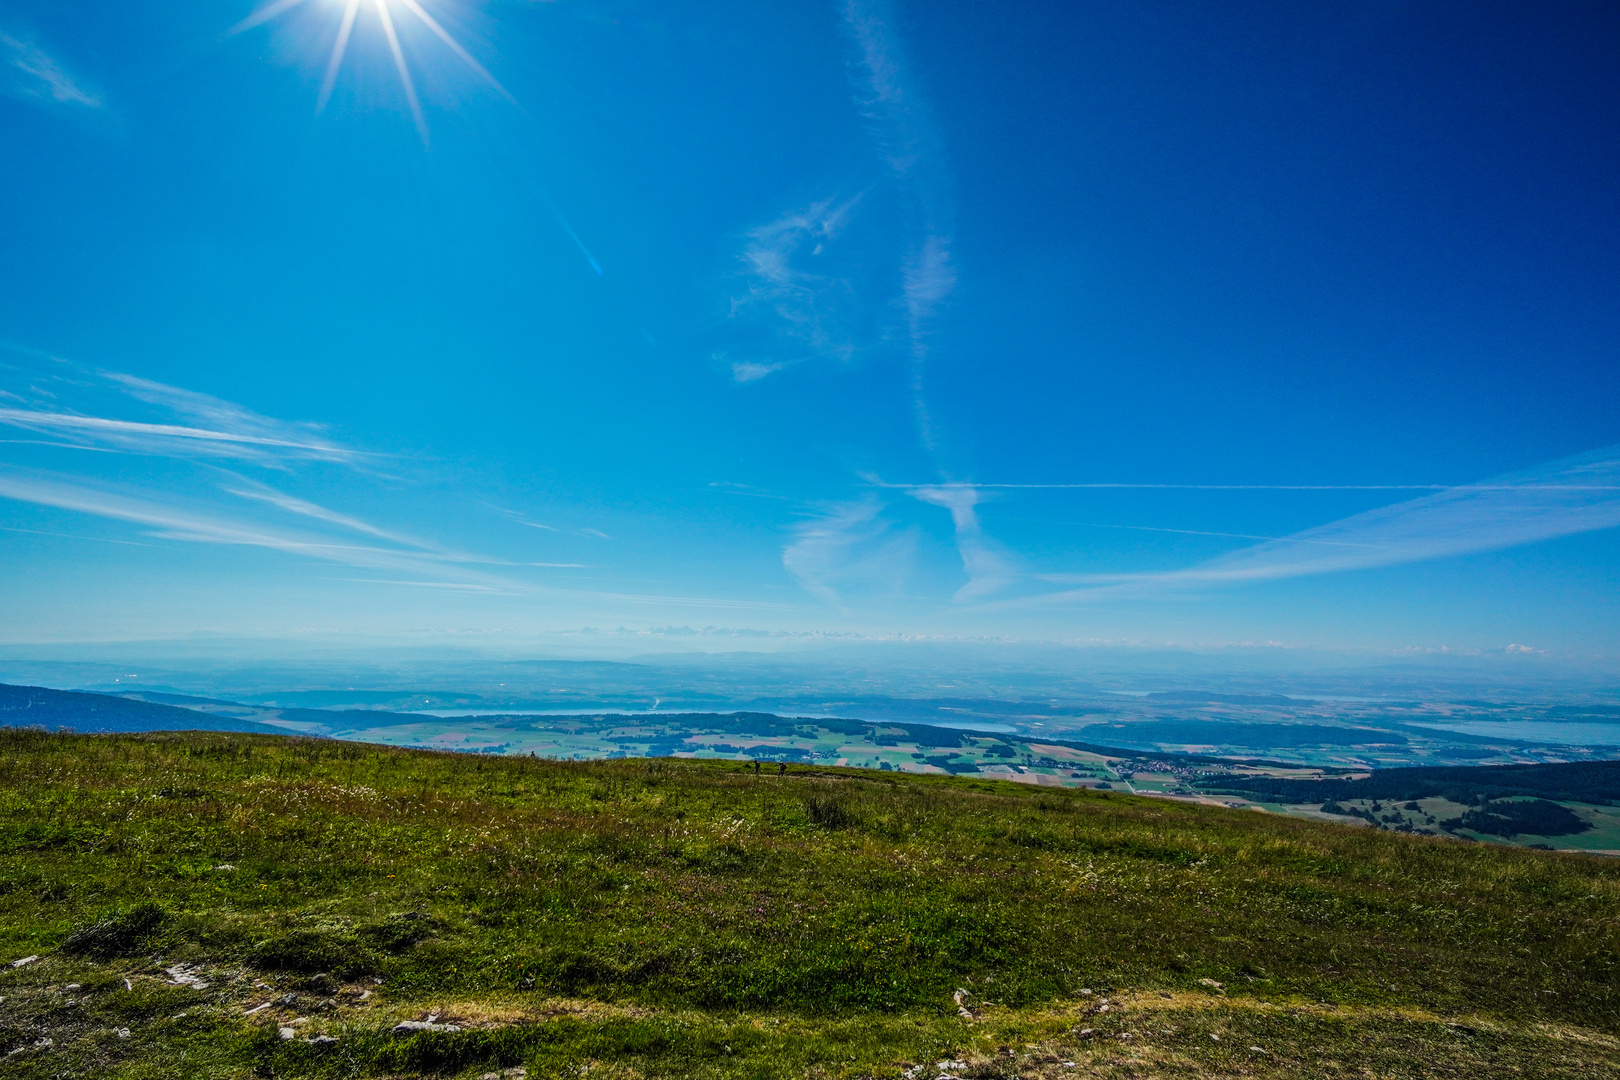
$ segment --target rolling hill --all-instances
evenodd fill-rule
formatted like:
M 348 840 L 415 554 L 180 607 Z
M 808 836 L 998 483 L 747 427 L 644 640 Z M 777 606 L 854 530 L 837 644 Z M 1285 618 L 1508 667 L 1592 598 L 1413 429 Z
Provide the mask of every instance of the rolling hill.
M 1120 793 L 1035 787 L 971 777 L 693 759 L 568 761 L 433 752 L 233 732 L 83 736 L 0 730 L 0 1071 L 15 1077 L 432 1077 L 995 1078 L 1620 1076 L 1620 860 L 1458 842 Z
M 66 729 L 78 732 L 219 731 L 281 733 L 280 729 L 254 721 L 212 715 L 172 705 L 104 694 L 57 690 L 41 687 L 0 684 L 0 727 L 41 727 L 49 730 Z

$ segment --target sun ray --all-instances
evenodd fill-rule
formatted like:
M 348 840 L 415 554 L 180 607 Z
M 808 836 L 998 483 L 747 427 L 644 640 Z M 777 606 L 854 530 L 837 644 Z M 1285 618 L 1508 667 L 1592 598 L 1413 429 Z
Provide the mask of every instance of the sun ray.
M 415 0 L 400 0 L 404 5 L 414 14 L 460 58 L 499 92 L 509 101 L 516 105 L 516 100 L 510 92 L 462 46 Z
M 225 37 L 229 37 L 259 25 L 272 19 L 306 1 L 304 0 L 271 0 L 273 1 L 257 9 L 248 16 L 225 32 Z
M 322 112 L 329 100 L 335 84 L 359 7 L 360 0 L 347 0 L 346 6 L 335 43 L 323 81 L 316 107 L 317 115 Z
M 377 10 L 419 134 L 424 144 L 428 143 L 429 135 L 425 120 L 388 7 L 388 0 L 375 0 Z
M 467 67 L 515 106 L 522 107 L 512 93 L 459 42 L 428 10 L 429 0 L 373 0 L 378 19 L 416 127 L 424 146 L 430 143 L 430 134 L 423 106 L 406 56 L 392 9 L 396 2 L 404 7 Z M 321 81 L 315 109 L 317 115 L 322 114 L 328 105 L 351 45 L 355 43 L 356 23 L 364 0 L 325 0 L 316 5 L 337 15 L 341 6 L 337 30 Z M 268 22 L 305 4 L 308 0 L 259 0 L 260 6 L 223 35 L 228 37 Z M 411 32 L 408 24 L 403 30 Z

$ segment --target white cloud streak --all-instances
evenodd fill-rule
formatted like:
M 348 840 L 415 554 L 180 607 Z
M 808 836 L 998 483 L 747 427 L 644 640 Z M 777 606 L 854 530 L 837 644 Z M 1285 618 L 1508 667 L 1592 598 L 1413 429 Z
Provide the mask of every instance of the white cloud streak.
M 752 328 L 760 339 L 717 354 L 738 382 L 753 382 L 813 358 L 847 362 L 866 349 L 892 341 L 904 340 L 918 436 L 932 454 L 937 450 L 937 436 L 923 394 L 930 324 L 957 281 L 950 254 L 952 212 L 937 126 L 905 63 L 904 52 L 882 0 L 847 0 L 840 7 L 841 25 L 854 51 L 850 71 L 856 106 L 867 122 L 886 177 L 850 199 L 826 198 L 749 232 L 741 257 L 744 291 L 731 302 L 732 323 Z M 877 218 L 886 212 L 894 219 L 852 232 L 856 217 Z M 882 326 L 899 311 L 901 326 Z
M 17 379 L 6 397 L 19 405 L 0 407 L 0 425 L 77 440 L 80 445 L 129 453 L 184 458 L 228 458 L 274 466 L 291 460 L 321 460 L 354 464 L 371 456 L 342 446 L 325 437 L 318 426 L 278 421 L 222 399 L 122 373 L 91 369 L 62 361 L 54 361 L 43 369 L 20 369 L 6 364 L 0 371 Z M 127 415 L 141 412 L 146 405 L 146 418 Z
M 366 567 L 403 569 L 420 572 L 429 565 L 442 573 L 444 560 L 425 552 L 403 551 L 340 541 L 181 505 L 149 493 L 116 492 L 77 482 L 51 477 L 16 472 L 0 474 L 0 497 L 132 523 L 150 528 L 153 537 L 222 545 L 257 547 L 326 561 Z
M 1388 506 L 1243 549 L 1185 570 L 1146 574 L 1052 576 L 1049 580 L 1080 584 L 1085 588 L 1049 595 L 1048 599 L 1079 599 L 1108 594 L 1233 585 L 1375 568 L 1498 550 L 1620 525 L 1620 449 L 1619 445 Z
M 158 452 L 173 451 L 176 447 L 172 440 L 227 444 L 231 448 L 209 451 L 230 457 L 252 452 L 248 447 L 304 452 L 313 456 L 330 457 L 351 457 L 353 453 L 325 443 L 281 439 L 236 432 L 36 410 L 0 408 L 0 423 L 35 431 L 82 433 L 121 445 L 126 449 Z
M 856 352 L 856 290 L 849 279 L 803 265 L 816 260 L 841 236 L 860 199 L 837 202 L 827 199 L 750 231 L 742 256 L 744 292 L 731 300 L 732 319 L 764 319 L 775 331 L 766 350 L 729 363 L 737 382 L 751 382 L 808 359 L 850 360 Z
M 67 73 L 59 62 L 26 37 L 0 31 L 0 62 L 5 72 L 5 88 L 14 96 L 57 104 L 91 108 L 101 108 L 101 98 L 86 88 Z
M 981 494 L 970 487 L 952 485 L 947 487 L 916 487 L 909 492 L 917 499 L 950 510 L 954 527 L 956 545 L 969 581 L 955 594 L 958 601 L 973 599 L 1000 590 L 1019 576 L 1010 561 L 997 544 L 985 535 L 975 507 L 983 500 Z
M 901 591 L 914 563 L 916 540 L 913 534 L 895 531 L 881 516 L 883 505 L 876 498 L 831 506 L 796 527 L 794 540 L 783 549 L 783 565 L 809 594 L 843 611 L 859 596 L 893 594 Z
M 855 67 L 857 101 L 870 123 L 892 174 L 907 199 L 912 238 L 901 260 L 901 293 L 910 368 L 913 412 L 918 437 L 931 455 L 939 452 L 939 438 L 926 399 L 926 370 L 931 322 L 957 282 L 950 254 L 953 211 L 937 126 L 925 99 L 912 79 L 884 0 L 846 0 L 842 8 L 844 28 L 855 45 L 859 57 Z

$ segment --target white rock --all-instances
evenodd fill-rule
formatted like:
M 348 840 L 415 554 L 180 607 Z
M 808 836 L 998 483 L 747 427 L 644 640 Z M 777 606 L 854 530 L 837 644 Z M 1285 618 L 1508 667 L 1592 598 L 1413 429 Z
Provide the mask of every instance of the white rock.
M 21 968 L 39 960 L 41 958 L 37 955 L 30 955 L 12 962 L 10 965 L 13 968 Z
M 407 1035 L 419 1032 L 436 1032 L 453 1033 L 462 1030 L 459 1026 L 452 1024 L 441 1024 L 428 1021 L 402 1021 L 394 1026 L 390 1033 L 397 1035 Z
M 246 1016 L 250 1016 L 270 1007 L 274 1002 L 266 1002 L 247 1010 L 244 1014 Z
M 278 1029 L 278 1036 L 284 1040 L 291 1040 L 295 1038 L 297 1033 L 294 1028 L 287 1026 L 283 1026 Z
M 168 981 L 168 985 L 187 986 L 199 990 L 206 989 L 210 984 L 199 977 L 195 970 L 185 965 L 176 965 L 163 970 L 171 977 Z

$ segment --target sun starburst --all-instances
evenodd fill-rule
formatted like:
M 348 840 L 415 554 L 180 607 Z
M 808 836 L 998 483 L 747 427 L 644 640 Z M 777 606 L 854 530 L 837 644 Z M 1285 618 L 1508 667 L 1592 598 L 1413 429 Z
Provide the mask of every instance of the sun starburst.
M 428 141 L 428 126 L 397 29 L 393 9 L 395 4 L 417 20 L 481 78 L 509 100 L 515 100 L 505 87 L 416 0 L 371 0 L 370 4 L 398 74 L 414 123 L 424 143 Z M 341 0 L 342 10 L 316 102 L 316 114 L 324 110 L 331 97 L 358 19 L 366 5 L 363 0 Z M 305 4 L 310 0 L 270 0 L 227 31 L 228 37 L 267 23 Z

